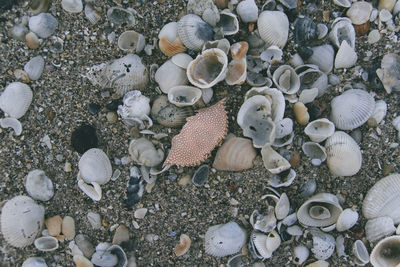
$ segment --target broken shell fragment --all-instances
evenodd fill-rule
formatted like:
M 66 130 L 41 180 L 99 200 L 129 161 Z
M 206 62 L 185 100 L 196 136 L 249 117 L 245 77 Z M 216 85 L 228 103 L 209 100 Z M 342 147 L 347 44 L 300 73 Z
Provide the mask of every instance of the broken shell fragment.
M 367 264 L 370 260 L 370 256 L 366 247 L 364 243 L 360 240 L 356 240 L 353 245 L 353 247 L 352 251 L 355 257 L 355 263 L 360 266 L 363 266 Z
M 399 68 L 400 64 L 400 56 L 394 53 L 389 53 L 384 56 L 381 62 L 381 68 L 376 70 L 377 75 L 381 81 L 387 93 L 389 93 L 389 94 L 393 91 L 400 91 L 400 72 Z
M 293 182 L 296 176 L 296 172 L 292 169 L 288 170 L 290 171 L 287 170 L 280 173 L 276 175 L 274 175 L 270 178 L 268 179 L 268 183 L 273 187 L 275 188 L 284 187 L 290 186 Z
M 229 51 L 231 46 L 229 40 L 228 40 L 225 38 L 221 39 L 212 41 L 207 41 L 204 45 L 202 49 L 202 51 L 207 50 L 213 48 L 217 48 L 222 50 L 223 51 L 228 55 Z M 244 52 L 241 50 L 240 50 L 240 51 Z M 239 43 L 241 43 L 240 41 Z M 247 53 L 247 50 L 246 51 Z
M 306 246 L 300 245 L 298 246 L 296 246 L 293 250 L 293 263 L 297 265 L 301 265 L 302 263 L 306 261 L 309 256 L 309 250 Z
M 333 3 L 337 5 L 342 7 L 349 8 L 351 5 L 351 1 L 349 0 L 333 0 Z
M 358 58 L 357 54 L 354 50 L 348 43 L 348 42 L 344 40 L 341 45 L 336 55 L 335 62 L 335 69 L 345 68 L 349 68 L 354 66 L 356 63 Z
M 302 145 L 302 149 L 303 151 L 306 155 L 308 157 L 312 160 L 313 165 L 319 166 L 320 164 L 326 160 L 327 156 L 325 148 L 315 142 L 306 142 Z
M 193 175 L 192 179 L 192 183 L 196 186 L 202 186 L 208 181 L 209 177 L 209 169 L 208 165 L 204 165 L 206 164 L 202 165 L 197 169 Z
M 23 263 L 21 267 L 48 267 L 48 266 L 43 258 L 39 257 L 28 257 Z
M 148 167 L 154 167 L 160 164 L 164 158 L 164 152 L 160 149 L 157 150 L 153 144 L 153 143 L 146 139 L 147 138 L 142 137 L 142 138 L 132 140 L 129 145 L 129 153 L 132 159 L 133 160 L 137 163 Z
M 400 246 L 400 236 L 396 235 L 394 236 L 387 237 L 378 242 L 372 251 L 370 256 L 371 264 L 375 267 L 397 267 L 400 263 L 400 258 L 399 254 Z
M 202 95 L 202 91 L 198 88 L 191 86 L 187 86 L 183 85 L 181 86 L 175 86 L 171 88 L 170 89 L 168 93 L 168 100 L 173 104 L 179 107 L 188 106 L 192 106 L 197 102 L 198 102 Z
M 301 102 L 296 102 L 293 107 L 294 112 L 296 120 L 299 124 L 304 126 L 308 124 L 310 117 L 307 107 Z
M 289 213 L 290 209 L 290 204 L 289 199 L 286 194 L 287 193 L 282 193 L 282 194 L 279 199 L 280 200 L 276 203 L 275 210 L 275 214 L 277 219 L 280 220 L 284 219 Z
M 28 109 L 32 101 L 33 94 L 31 88 L 27 85 L 23 83 L 19 82 L 11 82 L 5 89 L 0 96 L 0 109 L 10 117 L 18 119 L 24 115 Z
M 176 256 L 181 256 L 185 254 L 189 249 L 191 245 L 191 241 L 189 236 L 185 234 L 181 234 L 179 244 L 173 250 Z
M 29 2 L 29 4 L 30 10 L 33 15 L 37 15 L 38 14 L 47 12 L 52 2 L 52 0 L 33 0 Z
M 119 105 L 117 112 L 121 117 L 124 123 L 129 126 L 133 126 L 138 124 L 139 129 L 145 129 L 144 121 L 148 121 L 148 127 L 152 127 L 153 123 L 150 117 L 148 116 L 150 112 L 150 98 L 147 97 L 141 94 L 141 92 L 137 90 L 133 90 L 126 93 L 123 98 L 123 105 Z
M 279 235 L 276 231 L 272 231 L 266 235 L 266 234 L 254 232 L 252 233 L 250 242 L 253 247 L 254 245 L 254 247 L 256 251 L 254 251 L 260 255 L 255 255 L 261 259 L 266 259 L 271 258 L 274 251 L 280 246 L 281 242 Z
M 159 42 L 159 47 L 162 52 L 166 55 L 168 56 L 172 56 L 179 53 L 184 52 L 186 49 L 181 40 L 178 34 L 178 23 L 176 22 L 172 22 L 165 24 L 158 34 Z
M 299 65 L 299 66 L 295 68 L 296 73 L 298 73 L 300 80 L 301 85 L 300 87 L 302 91 L 302 92 L 306 89 L 318 88 L 318 96 L 322 96 L 324 94 L 328 87 L 328 78 L 327 74 L 319 70 L 319 67 L 316 65 L 309 64 L 305 65 Z M 301 101 L 305 104 L 307 104 L 305 102 Z
M 13 129 L 16 136 L 17 136 L 21 135 L 22 131 L 22 125 L 19 121 L 18 119 L 7 117 L 8 118 L 4 118 L 0 119 L 0 127 L 5 128 L 11 128 Z
M 96 182 L 91 182 L 89 186 L 89 184 L 84 182 L 82 179 L 78 179 L 78 187 L 88 196 L 93 200 L 96 201 L 100 201 L 100 200 L 102 196 L 102 191 L 100 185 Z
M 392 218 L 385 216 L 381 217 L 380 217 L 373 219 L 368 220 L 366 224 L 365 225 L 365 234 L 368 241 L 372 243 L 378 241 L 384 237 L 392 235 L 396 231 L 396 227 L 394 226 L 394 222 Z
M 385 117 L 387 112 L 387 105 L 385 101 L 383 100 L 379 100 L 375 102 L 375 107 L 373 112 L 370 118 L 368 119 L 367 124 L 370 126 L 374 127 L 378 125 Z
M 246 56 L 248 49 L 249 46 L 247 42 L 243 41 L 239 42 L 238 42 L 231 45 L 230 48 L 231 55 L 233 60 L 239 60 Z
M 287 42 L 289 29 L 289 21 L 285 13 L 280 11 L 264 11 L 259 15 L 257 23 L 260 36 L 268 45 L 275 45 L 281 48 L 283 48 Z
M 335 127 L 333 123 L 327 119 L 323 118 L 324 119 L 318 119 L 313 121 L 308 124 L 304 130 L 305 134 L 314 142 L 318 143 L 323 141 L 333 135 L 335 131 Z
M 32 170 L 34 171 L 30 171 L 26 177 L 25 186 L 27 192 L 33 199 L 42 201 L 46 201 L 50 200 L 53 196 L 54 195 L 53 184 L 51 180 L 46 176 L 44 171 L 40 170 Z
M 181 18 L 178 22 L 178 34 L 183 44 L 189 49 L 196 51 L 200 51 L 203 47 L 204 43 L 211 40 L 213 36 L 213 28 L 207 23 L 201 19 L 198 15 L 192 14 L 187 14 Z
M 58 215 L 49 218 L 45 220 L 45 224 L 48 231 L 49 235 L 54 236 L 58 236 L 61 232 L 62 222 L 62 218 Z
M 84 10 L 84 11 L 86 17 L 92 25 L 98 24 L 96 23 L 99 22 L 101 18 L 97 11 L 94 8 L 91 3 L 86 3 Z
M 118 47 L 122 50 L 126 52 L 133 53 L 139 53 L 144 49 L 145 43 L 145 38 L 143 35 L 132 30 L 128 30 L 130 31 L 126 31 L 121 34 L 118 40 Z
M 293 68 L 288 65 L 282 65 L 276 70 L 275 71 L 273 75 L 273 81 L 279 90 L 280 89 L 283 93 L 288 94 L 295 94 L 300 88 L 300 79 L 299 77 Z
M 244 83 L 246 79 L 247 75 L 247 62 L 245 57 L 242 58 L 238 60 L 233 60 L 228 64 L 226 77 L 225 80 L 228 85 L 240 85 Z
M 313 248 L 311 248 L 311 250 L 314 254 L 315 258 L 319 260 L 325 260 L 331 257 L 335 249 L 335 241 L 334 237 L 328 234 L 317 231 L 312 231 L 313 241 Z
M 262 157 L 265 168 L 273 174 L 277 174 L 289 169 L 291 166 L 289 162 L 277 152 L 271 148 L 272 147 L 267 145 L 262 147 L 261 152 Z
M 53 251 L 57 249 L 59 245 L 58 246 L 58 241 L 55 237 L 51 236 L 45 236 L 43 237 L 37 238 L 34 242 L 34 246 L 39 250 L 44 252 Z
M 125 9 L 121 7 L 117 6 L 113 6 L 107 10 L 107 16 L 110 22 L 118 26 L 124 24 L 128 25 L 129 26 L 133 26 L 137 24 L 137 20 L 134 14 L 129 9 Z
M 239 30 L 239 22 L 236 15 L 232 13 L 229 9 L 226 9 L 220 12 L 220 20 L 217 25 L 218 28 L 219 26 L 222 30 L 222 34 L 225 35 L 232 35 L 236 34 Z
M 107 183 L 111 178 L 112 174 L 112 170 L 111 163 L 107 155 L 100 149 L 96 148 L 93 148 L 86 151 L 81 157 L 78 164 L 79 168 L 79 172 L 78 177 L 82 179 L 87 183 L 95 182 L 101 185 Z
M 332 43 L 338 48 L 340 47 L 343 41 L 346 41 L 354 50 L 355 48 L 355 37 L 356 37 L 354 28 L 350 19 L 346 17 L 339 17 L 334 20 L 332 24 L 332 28 L 329 34 L 329 37 Z

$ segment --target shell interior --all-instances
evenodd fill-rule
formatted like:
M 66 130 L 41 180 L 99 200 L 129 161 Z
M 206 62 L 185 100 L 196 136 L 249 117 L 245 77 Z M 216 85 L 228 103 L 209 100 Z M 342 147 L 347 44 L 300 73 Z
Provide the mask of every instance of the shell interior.
M 394 267 L 398 266 L 400 263 L 400 236 L 392 236 L 386 238 L 382 240 L 376 245 L 371 253 L 371 262 L 373 266 L 377 266 Z

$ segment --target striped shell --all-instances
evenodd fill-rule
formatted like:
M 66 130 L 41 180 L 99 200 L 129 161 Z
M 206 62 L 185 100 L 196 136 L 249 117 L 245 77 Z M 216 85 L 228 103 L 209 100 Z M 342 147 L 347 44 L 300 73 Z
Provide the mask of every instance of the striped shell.
M 340 176 L 351 176 L 355 174 L 360 170 L 362 163 L 362 157 L 361 153 L 360 148 L 353 138 L 344 132 L 340 131 L 336 131 L 332 136 L 328 138 L 325 144 L 327 155 L 327 163 L 329 168 L 333 175 Z
M 159 47 L 160 49 L 165 55 L 170 56 L 180 53 L 186 50 L 186 49 L 178 35 L 178 23 L 176 22 L 171 22 L 169 23 L 164 25 L 162 29 L 160 31 L 158 35 L 159 41 Z
M 199 17 L 198 15 L 193 14 L 189 14 L 182 17 L 178 22 L 178 34 L 183 44 L 189 49 L 196 51 L 200 51 L 205 43 L 206 42 L 211 40 L 213 36 L 213 28 Z
M 8 85 L 0 96 L 0 109 L 11 117 L 18 119 L 24 115 L 28 109 L 32 101 L 33 94 L 31 88 L 27 85 L 23 83 L 19 82 L 13 82 Z
M 368 192 L 364 199 L 362 209 L 363 214 L 366 219 L 371 219 L 383 216 L 387 216 L 391 217 L 396 225 L 400 223 L 400 174 L 392 174 L 385 177 L 378 181 Z
M 263 11 L 259 16 L 257 21 L 259 33 L 261 38 L 269 45 L 275 45 L 281 48 L 283 48 L 287 42 L 289 29 L 289 21 L 287 17 L 284 12 L 278 11 Z
M 333 98 L 331 102 L 331 119 L 334 123 L 337 128 L 343 130 L 352 130 L 360 126 L 366 122 L 371 116 L 374 110 L 375 104 L 374 98 L 367 92 L 363 90 L 357 89 L 351 89 L 346 91 L 340 95 Z
M 367 222 L 365 225 L 365 234 L 368 241 L 373 243 L 383 238 L 383 237 L 392 235 L 396 230 L 396 228 L 393 221 L 390 217 L 385 216 L 381 217 L 380 217 L 369 220 Z
M 183 86 L 175 86 L 169 89 L 168 96 L 169 102 L 170 102 L 179 107 L 187 106 L 191 106 L 198 102 L 201 97 L 202 97 L 202 90 L 196 87 L 190 86 L 181 85 Z

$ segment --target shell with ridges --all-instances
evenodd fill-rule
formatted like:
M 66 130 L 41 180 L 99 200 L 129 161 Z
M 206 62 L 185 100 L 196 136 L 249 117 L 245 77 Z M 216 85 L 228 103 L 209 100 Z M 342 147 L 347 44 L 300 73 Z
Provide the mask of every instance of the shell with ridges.
M 287 42 L 289 29 L 289 21 L 285 13 L 278 11 L 264 11 L 259 15 L 257 23 L 260 36 L 267 44 L 272 45 L 276 45 L 281 48 L 283 48 Z
M 28 109 L 32 101 L 33 94 L 31 88 L 27 85 L 23 83 L 19 82 L 11 82 L 5 89 L 0 96 L 0 109 L 9 116 L 18 119 L 24 115 Z
M 43 258 L 39 257 L 28 257 L 23 263 L 21 267 L 48 267 L 48 266 Z
M 82 177 L 83 180 L 88 183 L 95 182 L 101 185 L 107 183 L 111 178 L 112 174 L 112 170 L 111 163 L 107 155 L 100 149 L 96 148 L 93 148 L 86 151 L 81 157 L 78 164 L 79 172 L 78 176 Z
M 82 0 L 62 0 L 61 3 L 62 8 L 69 13 L 80 13 L 83 9 L 83 7 Z
M 170 56 L 180 53 L 186 50 L 186 49 L 181 40 L 178 34 L 178 23 L 176 22 L 171 22 L 166 24 L 165 24 L 158 34 L 159 42 L 159 47 L 160 49 L 165 55 Z
M 400 250 L 400 236 L 396 235 L 394 236 L 386 237 L 376 244 L 372 251 L 370 256 L 371 264 L 375 267 L 394 267 L 399 266 L 400 262 L 400 255 L 398 251 Z
M 198 15 L 193 14 L 189 14 L 182 17 L 178 22 L 178 34 L 183 44 L 189 49 L 196 51 L 200 51 L 203 47 L 204 43 L 212 39 L 213 35 L 213 28 L 208 24 L 201 19 Z
M 43 57 L 39 55 L 39 56 L 34 57 L 27 62 L 24 67 L 24 70 L 28 75 L 31 80 L 38 80 L 42 74 L 43 72 L 45 63 Z
M 373 7 L 371 3 L 363 1 L 359 1 L 361 2 L 356 2 L 352 4 L 352 6 L 348 9 L 346 13 L 347 17 L 349 17 L 354 25 L 360 25 L 365 23 L 370 20 L 370 15 L 373 9 Z
M 321 142 L 333 135 L 335 131 L 335 127 L 333 123 L 324 117 L 323 119 L 318 119 L 313 121 L 308 124 L 304 130 L 305 134 L 314 142 Z
M 387 216 L 382 216 L 384 217 L 380 217 L 368 220 L 366 224 L 365 225 L 365 234 L 368 241 L 372 243 L 377 241 L 386 236 L 389 236 L 395 233 L 396 229 L 393 219 Z
M 168 97 L 165 95 L 161 95 L 154 100 L 151 112 L 152 117 L 160 124 L 166 127 L 177 127 L 182 125 L 186 122 L 186 118 L 193 115 L 193 111 L 191 107 L 188 106 L 180 108 L 176 106 L 168 101 Z
M 319 70 L 319 66 L 310 64 L 306 65 L 303 64 L 298 66 L 295 69 L 296 73 L 298 73 L 300 79 L 300 83 L 301 83 L 300 87 L 302 90 L 307 89 L 314 88 L 318 88 L 318 96 L 322 96 L 324 94 L 328 87 L 328 78 L 327 74 Z
M 99 22 L 101 18 L 100 16 L 94 8 L 91 3 L 86 3 L 84 10 L 85 17 L 86 17 L 89 22 L 93 25 L 97 24 L 98 20 Z

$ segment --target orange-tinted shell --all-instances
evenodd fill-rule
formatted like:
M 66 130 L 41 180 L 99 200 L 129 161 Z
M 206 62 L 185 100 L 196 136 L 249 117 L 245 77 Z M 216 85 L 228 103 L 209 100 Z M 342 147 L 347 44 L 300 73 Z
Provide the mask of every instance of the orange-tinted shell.
M 173 42 L 171 42 L 167 39 L 162 37 L 159 41 L 159 47 L 162 52 L 166 55 L 168 56 L 172 56 L 179 53 L 184 52 L 186 49 L 178 36 Z

